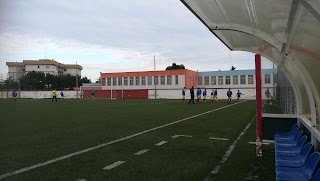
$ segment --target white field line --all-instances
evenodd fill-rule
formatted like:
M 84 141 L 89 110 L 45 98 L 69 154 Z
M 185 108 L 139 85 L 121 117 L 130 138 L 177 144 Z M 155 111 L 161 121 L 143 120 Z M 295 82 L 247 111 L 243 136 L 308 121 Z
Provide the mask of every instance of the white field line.
M 173 103 L 182 102 L 180 101 L 171 101 L 169 102 L 164 102 L 152 103 L 149 104 L 160 104 Z
M 143 154 L 149 151 L 149 149 L 144 149 L 142 150 L 141 150 L 134 154 L 135 155 L 137 155 L 138 156 Z
M 167 143 L 167 141 L 162 141 L 160 142 L 154 145 L 159 146 L 160 146 Z
M 249 142 L 247 143 L 256 145 L 258 143 L 256 142 Z M 262 142 L 263 145 L 270 145 L 270 143 L 264 143 Z
M 270 143 L 274 144 L 274 140 L 269 140 L 263 139 L 262 142 L 265 143 Z
M 103 168 L 103 170 L 110 170 L 124 163 L 126 161 L 118 161 L 114 163 Z
M 86 181 L 86 179 L 77 179 L 79 180 L 75 180 L 78 181 Z
M 174 139 L 180 137 L 186 137 L 191 138 L 193 136 L 187 135 L 173 135 L 175 136 L 170 137 Z
M 248 124 L 243 130 L 240 134 L 232 144 L 226 152 L 219 164 L 216 166 L 214 168 L 209 174 L 206 178 L 205 181 L 209 180 L 211 174 L 217 174 L 219 171 L 223 163 L 226 161 L 233 151 L 237 143 L 251 125 L 252 124 L 255 117 L 255 115 L 250 122 Z
M 230 139 L 224 138 L 220 138 L 210 137 L 209 139 L 213 140 L 217 140 L 228 141 Z
M 246 100 L 235 103 L 212 110 L 208 111 L 192 116 L 182 119 L 169 123 L 140 132 L 131 135 L 118 139 L 111 141 L 92 147 L 82 150 L 66 155 L 59 157 L 40 163 L 11 172 L 10 172 L 0 175 L 0 179 L 1 179 L 14 175 L 18 174 L 37 168 L 54 163 L 75 156 L 91 151 L 116 143 L 126 140 L 130 139 L 137 136 L 153 131 L 166 127 L 185 121 L 194 118 L 213 112 L 242 103 L 248 101 Z

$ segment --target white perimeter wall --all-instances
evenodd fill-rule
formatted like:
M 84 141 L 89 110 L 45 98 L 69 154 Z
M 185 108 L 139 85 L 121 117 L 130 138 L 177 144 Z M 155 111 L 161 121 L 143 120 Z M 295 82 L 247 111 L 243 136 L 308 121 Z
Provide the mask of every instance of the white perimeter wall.
M 39 99 L 48 98 L 52 98 L 52 91 L 21 91 L 20 94 L 20 98 L 26 98 Z M 69 99 L 74 98 L 74 100 L 77 96 L 77 91 L 63 91 L 65 97 L 63 98 Z M 8 98 L 12 98 L 12 91 L 9 91 L 7 95 L 7 92 L 5 91 L 1 92 L 0 93 L 0 98 Z M 60 93 L 60 91 L 57 91 L 57 98 L 61 98 Z M 19 94 L 19 91 L 16 92 Z M 8 97 L 7 96 L 8 94 Z
M 182 90 L 157 90 L 157 99 L 182 99 Z M 233 93 L 232 97 L 234 98 L 232 99 L 236 99 L 236 94 L 238 90 L 241 90 L 239 91 L 245 95 L 241 95 L 241 99 L 250 99 L 255 100 L 256 98 L 256 90 L 254 89 L 231 89 L 231 90 Z M 227 93 L 228 89 L 218 89 L 218 99 L 227 99 Z M 155 91 L 153 90 L 149 90 L 148 93 L 149 99 L 154 99 L 155 97 Z M 212 89 L 207 89 L 207 99 L 210 99 Z M 186 99 L 190 99 L 190 93 L 189 89 L 186 89 Z M 265 92 L 266 88 L 262 88 L 262 98 L 265 99 L 266 99 Z M 269 88 L 269 90 L 271 94 L 273 93 L 273 89 L 271 88 Z M 198 89 L 195 89 L 195 96 L 196 94 L 196 90 Z M 203 88 L 202 91 L 204 90 Z

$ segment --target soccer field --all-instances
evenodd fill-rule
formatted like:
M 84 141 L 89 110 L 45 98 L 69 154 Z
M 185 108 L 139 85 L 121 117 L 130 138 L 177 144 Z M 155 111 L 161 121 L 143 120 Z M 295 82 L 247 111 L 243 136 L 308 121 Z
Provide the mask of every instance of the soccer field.
M 255 115 L 255 101 L 235 101 L 229 106 L 225 100 L 202 103 L 188 106 L 185 102 L 177 100 L 60 100 L 53 102 L 49 100 L 0 100 L 1 119 L 0 124 L 0 146 L 1 154 L 0 177 L 4 180 L 75 180 L 84 179 L 88 181 L 94 180 L 204 180 L 216 166 L 221 165 L 221 170 L 217 175 L 209 178 L 215 180 L 223 180 L 227 178 L 239 180 L 245 179 L 250 171 L 250 161 L 243 170 L 232 175 L 228 170 L 240 170 L 231 168 L 235 163 L 235 168 L 239 168 L 238 158 L 230 159 L 222 165 L 220 161 Z M 255 161 L 254 146 L 247 143 L 255 138 L 255 123 L 248 128 L 249 135 L 243 135 L 247 140 L 240 139 L 244 153 L 249 153 L 247 160 Z M 229 139 L 227 140 L 218 140 L 208 139 L 212 137 Z

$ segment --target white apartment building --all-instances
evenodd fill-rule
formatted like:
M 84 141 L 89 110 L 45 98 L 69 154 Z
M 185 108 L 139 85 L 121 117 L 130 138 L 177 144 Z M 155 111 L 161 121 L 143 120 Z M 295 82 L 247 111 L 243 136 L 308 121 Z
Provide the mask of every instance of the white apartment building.
M 74 64 L 63 64 L 56 61 L 52 59 L 41 59 L 37 60 L 23 60 L 23 62 L 5 62 L 8 67 L 8 78 L 12 77 L 14 81 L 18 79 L 29 72 L 35 71 L 38 72 L 42 72 L 46 74 L 59 75 L 65 75 L 69 74 L 74 76 L 78 74 L 81 78 L 81 70 L 83 69 L 82 66 Z

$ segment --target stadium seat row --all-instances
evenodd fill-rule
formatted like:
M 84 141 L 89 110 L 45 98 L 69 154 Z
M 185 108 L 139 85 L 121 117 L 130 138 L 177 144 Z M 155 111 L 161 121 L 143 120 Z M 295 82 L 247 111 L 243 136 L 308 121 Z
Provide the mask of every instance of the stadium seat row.
M 275 140 L 275 154 L 276 176 L 276 181 L 320 181 L 320 152 L 314 152 L 314 147 L 312 143 L 307 141 L 307 136 L 302 134 L 303 132 L 296 123 L 295 125 L 291 127 L 290 131 L 285 133 L 281 133 L 277 132 L 274 136 Z

